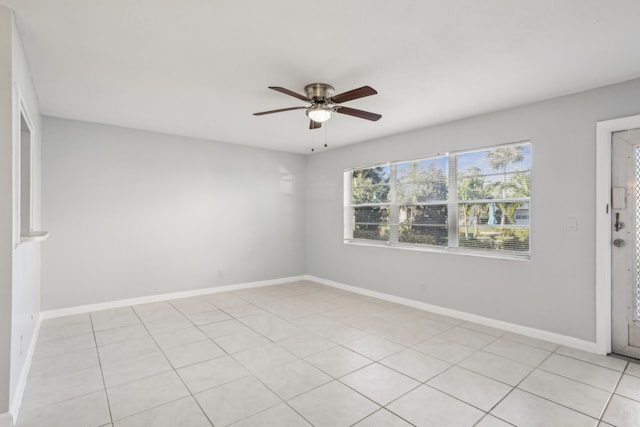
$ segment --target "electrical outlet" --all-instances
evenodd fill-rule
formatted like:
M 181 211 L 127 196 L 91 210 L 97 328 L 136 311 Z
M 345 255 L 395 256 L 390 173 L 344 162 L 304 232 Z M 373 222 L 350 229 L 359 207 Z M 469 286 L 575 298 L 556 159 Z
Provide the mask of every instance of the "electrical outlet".
M 218 273 L 218 279 L 222 279 L 223 277 L 223 271 L 219 270 Z

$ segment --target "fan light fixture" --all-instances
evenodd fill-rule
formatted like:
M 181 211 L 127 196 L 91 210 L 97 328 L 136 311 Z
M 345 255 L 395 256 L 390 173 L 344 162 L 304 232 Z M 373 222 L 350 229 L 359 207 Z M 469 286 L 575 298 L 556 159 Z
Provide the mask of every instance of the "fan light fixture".
M 325 122 L 331 118 L 332 113 L 332 109 L 323 105 L 319 104 L 315 104 L 306 110 L 306 115 L 313 121 L 317 123 L 321 123 Z

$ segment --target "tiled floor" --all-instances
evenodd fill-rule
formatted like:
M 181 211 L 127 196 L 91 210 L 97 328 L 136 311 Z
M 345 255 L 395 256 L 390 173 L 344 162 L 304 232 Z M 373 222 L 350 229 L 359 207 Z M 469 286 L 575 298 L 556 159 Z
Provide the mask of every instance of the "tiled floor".
M 640 365 L 618 359 L 590 354 L 557 345 L 308 282 L 301 282 L 101 311 L 43 321 L 17 426 L 113 427 L 288 426 L 478 426 L 640 426 Z

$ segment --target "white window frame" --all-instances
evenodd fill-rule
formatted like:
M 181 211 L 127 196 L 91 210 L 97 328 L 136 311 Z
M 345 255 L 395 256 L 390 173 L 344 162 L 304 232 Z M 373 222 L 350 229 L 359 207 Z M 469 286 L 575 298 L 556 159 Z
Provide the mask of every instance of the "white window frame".
M 464 150 L 406 160 L 401 160 L 349 168 L 344 171 L 344 244 L 372 246 L 431 252 L 441 252 L 477 256 L 528 261 L 531 257 L 532 239 L 532 228 L 531 215 L 532 209 L 531 194 L 526 198 L 506 198 L 473 200 L 473 203 L 510 202 L 524 202 L 528 204 L 529 214 L 529 252 L 463 247 L 459 247 L 459 217 L 458 206 L 466 201 L 458 201 L 458 187 L 457 156 L 464 154 L 513 146 L 532 145 L 530 140 L 521 141 L 468 150 Z M 398 238 L 399 222 L 398 208 L 404 203 L 398 203 L 396 199 L 396 187 L 397 181 L 396 166 L 401 163 L 433 159 L 442 157 L 448 157 L 448 190 L 447 199 L 442 202 L 438 201 L 419 203 L 415 205 L 447 205 L 447 215 L 448 245 L 444 246 L 400 242 Z M 376 204 L 389 206 L 389 240 L 362 239 L 353 237 L 354 224 L 353 208 L 372 204 L 352 204 L 352 179 L 354 171 L 377 167 L 390 167 L 390 199 L 388 203 Z M 529 173 L 534 169 L 532 163 Z

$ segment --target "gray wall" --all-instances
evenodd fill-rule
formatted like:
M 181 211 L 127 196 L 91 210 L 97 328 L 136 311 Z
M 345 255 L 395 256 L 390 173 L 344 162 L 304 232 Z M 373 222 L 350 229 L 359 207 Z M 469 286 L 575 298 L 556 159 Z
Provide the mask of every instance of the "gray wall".
M 43 117 L 43 224 L 51 233 L 43 249 L 42 309 L 47 310 L 135 297 L 294 276 L 305 273 L 305 179 L 306 161 L 305 156 L 102 125 Z
M 359 144 L 310 156 L 308 160 L 307 249 L 307 272 L 312 275 L 364 288 L 595 342 L 595 126 L 598 121 L 640 113 L 640 79 L 586 92 Z M 476 148 L 530 139 L 532 146 L 533 171 L 531 213 L 532 229 L 530 261 L 503 260 L 442 253 L 409 251 L 382 247 L 366 247 L 343 244 L 343 169 L 388 161 L 417 158 L 443 152 Z M 568 217 L 578 217 L 578 231 L 566 231 Z

